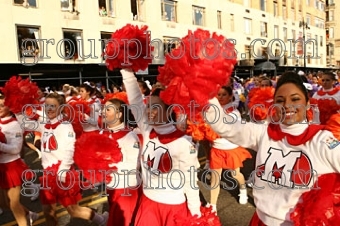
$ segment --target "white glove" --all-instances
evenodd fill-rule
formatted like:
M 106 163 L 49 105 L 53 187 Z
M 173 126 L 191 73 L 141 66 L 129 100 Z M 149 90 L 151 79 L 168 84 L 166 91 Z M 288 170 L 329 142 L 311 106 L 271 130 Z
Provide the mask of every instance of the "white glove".
M 66 181 L 67 172 L 70 170 L 66 169 L 59 168 L 58 170 L 57 177 L 60 182 L 65 183 Z

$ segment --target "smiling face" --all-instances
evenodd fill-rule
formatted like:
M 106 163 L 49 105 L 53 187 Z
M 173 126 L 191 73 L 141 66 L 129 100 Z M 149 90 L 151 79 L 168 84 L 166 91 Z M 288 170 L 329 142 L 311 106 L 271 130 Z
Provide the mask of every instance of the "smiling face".
M 48 119 L 53 119 L 57 117 L 60 113 L 60 109 L 61 111 L 60 105 L 57 99 L 53 98 L 46 98 L 45 103 L 45 112 Z
M 286 125 L 290 125 L 302 122 L 306 117 L 306 106 L 309 104 L 306 100 L 305 95 L 295 84 L 291 83 L 286 83 L 279 87 L 274 98 L 274 101 L 276 105 L 276 116 L 282 123 Z
M 221 105 L 223 106 L 231 102 L 233 97 L 233 95 L 229 95 L 229 94 L 226 89 L 222 88 L 218 91 L 217 98 L 220 104 Z
M 109 101 L 108 100 L 105 104 L 105 107 L 103 113 L 103 117 L 105 122 L 108 126 L 110 129 L 110 127 L 114 127 L 121 124 L 122 123 L 121 119 L 122 115 L 122 112 L 119 111 L 119 107 L 113 103 Z
M 147 99 L 147 105 L 146 112 L 148 117 L 148 121 L 151 125 L 155 126 L 164 124 L 168 122 L 170 118 L 170 112 L 168 111 L 167 110 L 166 106 L 159 96 L 149 96 Z

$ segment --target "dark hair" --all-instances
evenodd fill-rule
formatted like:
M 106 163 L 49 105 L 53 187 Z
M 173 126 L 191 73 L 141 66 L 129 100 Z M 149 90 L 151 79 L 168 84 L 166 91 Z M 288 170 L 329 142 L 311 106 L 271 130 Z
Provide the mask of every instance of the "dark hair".
M 221 89 L 223 89 L 227 92 L 229 96 L 233 95 L 233 90 L 231 86 L 222 86 Z
M 135 122 L 135 120 L 131 112 L 131 111 L 125 102 L 119 99 L 115 98 L 105 101 L 108 102 L 109 102 L 114 105 L 118 108 L 118 111 L 122 113 L 122 116 L 119 118 L 120 122 L 125 122 L 123 123 L 127 126 L 133 127 L 136 127 L 137 125 L 138 124 L 134 123 L 129 124 L 129 122 Z
M 161 91 L 165 90 L 161 88 L 156 88 L 151 94 L 151 96 L 155 96 L 160 97 L 160 95 Z M 172 120 L 172 122 L 176 122 L 176 113 L 173 111 L 172 111 L 170 116 L 170 120 Z M 164 103 L 165 109 L 163 109 L 167 111 L 169 109 L 170 105 L 167 105 L 167 104 L 163 102 L 163 99 L 162 102 Z
M 146 96 L 150 95 L 150 89 L 148 87 L 146 82 L 141 80 L 138 81 L 139 85 L 141 85 L 145 91 L 144 95 Z
M 295 85 L 301 90 L 305 97 L 306 101 L 309 101 L 308 92 L 303 83 L 302 77 L 296 73 L 291 71 L 288 72 L 286 72 L 279 77 L 281 78 L 278 79 L 274 95 L 275 98 L 277 90 L 282 86 L 282 85 L 290 83 Z
M 331 72 L 324 72 L 323 75 L 327 75 L 331 77 L 330 78 L 334 81 L 336 81 L 335 74 L 334 74 Z
M 308 83 L 308 80 L 306 76 L 300 76 L 303 82 L 304 83 Z
M 90 92 L 90 97 L 96 94 L 97 89 L 96 88 L 94 83 L 92 82 L 91 81 L 88 85 L 87 83 L 87 82 L 82 84 L 78 87 L 81 88 L 83 88 L 87 91 L 85 92 Z

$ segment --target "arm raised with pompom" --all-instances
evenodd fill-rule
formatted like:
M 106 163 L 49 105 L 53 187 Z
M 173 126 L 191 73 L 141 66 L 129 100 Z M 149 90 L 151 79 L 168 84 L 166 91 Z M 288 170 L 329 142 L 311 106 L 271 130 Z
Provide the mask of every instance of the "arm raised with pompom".
M 121 73 L 123 77 L 123 80 L 127 94 L 130 107 L 131 107 L 131 111 L 134 116 L 135 119 L 139 129 L 141 130 L 142 134 L 149 128 L 149 125 L 144 122 L 147 122 L 147 116 L 145 112 L 146 107 L 143 101 L 142 93 L 141 92 L 136 78 L 132 70 L 127 69 L 123 69 L 122 68 Z

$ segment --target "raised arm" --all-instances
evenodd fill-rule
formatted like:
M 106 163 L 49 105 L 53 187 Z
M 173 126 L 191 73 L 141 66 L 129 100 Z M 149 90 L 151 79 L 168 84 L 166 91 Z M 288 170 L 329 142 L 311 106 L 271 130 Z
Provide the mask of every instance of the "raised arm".
M 131 107 L 131 111 L 134 116 L 135 119 L 140 130 L 141 130 L 142 134 L 147 130 L 149 126 L 147 123 L 147 116 L 145 112 L 146 107 L 143 101 L 142 93 L 141 92 L 136 78 L 134 74 L 131 70 L 125 69 L 121 69 L 121 73 L 123 77 L 123 83 L 124 83 L 128 98 L 129 103 L 129 107 Z
M 209 100 L 211 106 L 206 113 L 205 118 L 214 131 L 222 137 L 227 139 L 231 142 L 238 145 L 243 147 L 252 149 L 257 151 L 259 142 L 266 132 L 267 126 L 262 124 L 258 124 L 247 122 L 242 122 L 241 117 L 234 117 L 230 114 L 228 115 L 224 113 L 225 111 L 221 106 L 216 98 Z

